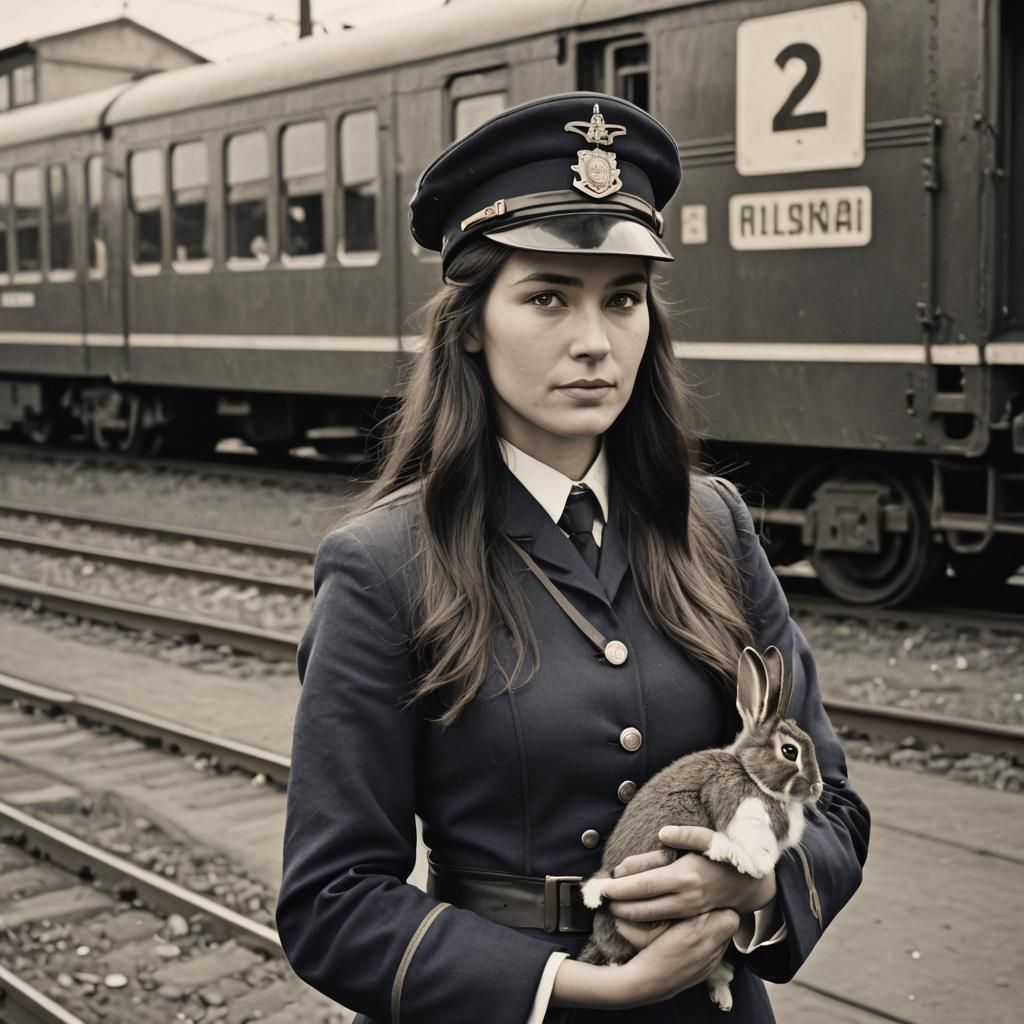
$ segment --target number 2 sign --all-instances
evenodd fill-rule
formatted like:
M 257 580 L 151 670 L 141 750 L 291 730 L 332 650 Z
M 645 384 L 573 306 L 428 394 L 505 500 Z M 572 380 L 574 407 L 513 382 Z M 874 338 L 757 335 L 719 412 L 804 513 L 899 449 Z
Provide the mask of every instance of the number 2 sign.
M 737 61 L 736 168 L 742 176 L 861 166 L 864 156 L 867 14 L 863 3 L 856 0 L 743 21 L 737 28 Z

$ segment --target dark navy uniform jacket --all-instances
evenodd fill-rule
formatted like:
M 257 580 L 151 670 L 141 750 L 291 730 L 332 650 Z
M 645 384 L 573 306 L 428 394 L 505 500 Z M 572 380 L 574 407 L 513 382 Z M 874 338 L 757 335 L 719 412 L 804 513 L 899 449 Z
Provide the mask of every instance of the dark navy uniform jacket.
M 424 841 L 438 863 L 528 875 L 591 875 L 600 865 L 601 848 L 584 847 L 580 836 L 591 828 L 606 838 L 623 809 L 616 792 L 625 779 L 641 784 L 671 761 L 690 751 L 731 742 L 739 726 L 732 698 L 653 627 L 642 610 L 616 523 L 615 480 L 597 580 L 548 514 L 510 473 L 511 496 L 505 526 L 578 609 L 608 638 L 624 641 L 630 654 L 620 667 L 598 660 L 595 650 L 524 567 L 521 579 L 539 649 L 540 670 L 532 680 L 509 693 L 497 665 L 456 724 L 443 732 L 421 708 L 401 708 L 419 674 L 409 644 L 417 582 L 418 498 L 406 496 L 373 510 L 323 540 L 316 558 L 314 613 L 298 651 L 302 689 L 295 725 L 285 841 L 285 867 L 277 914 L 279 933 L 292 967 L 308 983 L 372 1021 L 399 1024 L 525 1024 L 551 951 L 579 952 L 586 937 L 512 929 L 436 900 L 405 882 L 415 863 L 417 813 L 424 822 Z M 870 824 L 865 806 L 848 784 L 844 755 L 823 710 L 813 657 L 755 535 L 748 511 L 731 483 L 694 477 L 694 492 L 736 555 L 746 589 L 758 649 L 774 644 L 795 664 L 791 714 L 814 739 L 826 790 L 815 809 L 809 809 L 803 842 L 820 905 L 821 924 L 813 912 L 807 872 L 794 851 L 786 851 L 777 867 L 778 901 L 789 931 L 784 941 L 730 957 L 737 967 L 731 1023 L 760 1024 L 774 1020 L 761 979 L 788 981 L 859 884 Z M 666 1002 L 620 1012 L 548 1009 L 545 1024 L 624 1022 L 635 1024 L 723 1022 L 701 983 Z M 643 735 L 639 750 L 626 750 L 619 738 L 631 726 Z M 501 631 L 495 655 L 511 664 L 510 645 Z

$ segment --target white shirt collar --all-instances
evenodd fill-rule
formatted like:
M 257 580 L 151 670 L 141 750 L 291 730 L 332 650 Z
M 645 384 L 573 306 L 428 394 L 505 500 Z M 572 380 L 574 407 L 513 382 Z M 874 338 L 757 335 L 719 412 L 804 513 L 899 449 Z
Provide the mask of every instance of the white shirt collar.
M 578 484 L 586 486 L 596 495 L 604 521 L 608 522 L 608 476 L 607 461 L 603 438 L 597 457 L 581 480 L 575 482 L 557 470 L 524 452 L 499 436 L 499 445 L 507 466 L 556 523 L 561 517 L 572 486 Z

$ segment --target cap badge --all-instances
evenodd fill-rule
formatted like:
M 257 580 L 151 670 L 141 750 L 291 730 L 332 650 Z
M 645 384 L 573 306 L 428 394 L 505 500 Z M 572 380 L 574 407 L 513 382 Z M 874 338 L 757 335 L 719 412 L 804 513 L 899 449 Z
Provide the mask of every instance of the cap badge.
M 623 188 L 615 154 L 596 149 L 577 151 L 578 163 L 570 167 L 580 176 L 573 181 L 573 186 L 591 198 L 602 199 L 614 194 Z M 582 135 L 591 143 L 600 146 L 609 146 L 616 137 L 628 133 L 623 125 L 608 125 L 599 110 L 599 105 L 595 103 L 592 119 L 588 122 L 577 121 L 566 123 L 564 130 Z
M 615 138 L 628 132 L 624 125 L 607 125 L 603 116 L 599 110 L 599 104 L 595 103 L 592 117 L 589 122 L 576 121 L 567 123 L 564 131 L 577 133 L 585 137 L 589 143 L 600 145 L 610 145 Z

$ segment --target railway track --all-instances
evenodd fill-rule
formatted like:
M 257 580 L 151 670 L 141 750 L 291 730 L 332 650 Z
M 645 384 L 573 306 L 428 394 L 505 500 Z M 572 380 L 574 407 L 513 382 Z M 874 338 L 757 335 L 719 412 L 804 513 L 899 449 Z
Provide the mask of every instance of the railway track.
M 145 456 L 115 451 L 106 452 L 87 449 L 52 447 L 0 440 L 0 456 L 44 461 L 86 463 L 97 467 L 145 469 L 156 472 L 199 473 L 247 479 L 259 478 L 297 484 L 323 485 L 332 483 L 341 485 L 350 482 L 353 469 L 362 465 L 362 460 L 344 459 L 340 461 L 319 455 L 295 456 L 287 455 L 272 459 L 251 450 L 233 450 L 213 451 L 201 457 Z
M 190 1004 L 206 1016 L 209 1007 L 225 1005 L 229 991 L 234 1006 L 244 999 L 266 1019 L 288 1007 L 289 1019 L 342 1020 L 342 1015 L 314 1007 L 322 1001 L 289 975 L 275 931 L 51 824 L 24 807 L 0 799 L 0 890 L 5 894 L 0 951 L 13 968 L 0 975 L 0 1006 L 4 1019 L 59 1022 L 112 1020 L 142 1022 L 184 1019 Z
M 78 587 L 61 586 L 7 573 L 0 574 L 0 595 L 18 603 L 32 603 L 56 611 L 164 635 L 190 637 L 275 659 L 291 659 L 305 618 L 311 586 L 312 547 L 297 544 L 271 543 L 215 531 L 194 530 L 121 518 L 51 512 L 42 506 L 7 501 L 0 504 L 0 545 L 56 559 L 77 559 L 89 567 L 81 571 L 93 575 L 96 566 L 113 565 L 144 574 L 160 574 L 183 581 L 205 581 L 233 589 L 248 602 L 257 597 L 291 599 L 294 629 L 281 629 L 199 612 L 190 598 L 173 607 L 173 594 L 158 586 L 160 607 Z M 932 623 L 1024 633 L 1024 611 L 988 610 L 953 608 L 880 609 L 849 606 L 818 593 L 808 593 L 808 580 L 785 578 L 793 612 L 881 621 Z M 255 574 L 246 567 L 255 558 L 271 563 L 270 571 Z M 171 550 L 168 556 L 143 550 L 154 545 Z M 61 529 L 70 532 L 73 538 L 54 536 Z
M 272 921 L 273 888 L 249 877 L 244 866 L 218 851 L 221 840 L 265 845 L 269 818 L 277 848 L 284 806 L 283 790 L 248 776 L 255 767 L 277 776 L 282 760 L 269 754 L 256 763 L 249 748 L 210 737 L 193 737 L 206 755 L 187 759 L 77 718 L 87 706 L 65 702 L 74 715 L 25 714 L 32 701 L 50 711 L 55 691 L 18 686 L 20 708 L 0 707 L 0 961 L 9 969 L 0 978 L 0 1020 L 94 1024 L 110 1020 L 147 1024 L 172 1020 L 220 1020 L 230 1002 L 232 1020 L 261 1019 L 278 1024 L 299 1020 L 338 1024 L 352 1016 L 296 981 L 285 963 Z M 147 737 L 152 733 L 144 718 L 126 711 L 124 725 Z M 245 772 L 222 771 L 209 751 L 212 745 Z M 214 842 L 201 837 L 203 816 L 213 824 Z M 178 749 L 190 749 L 180 730 L 176 735 Z M 177 822 L 186 821 L 190 832 L 183 834 Z
M 116 728 L 137 739 L 156 742 L 169 749 L 185 751 L 213 759 L 222 766 L 236 768 L 286 785 L 290 761 L 286 757 L 196 730 L 110 702 L 55 689 L 11 676 L 0 672 L 0 698 L 54 714 L 62 714 Z M 825 706 L 834 725 L 859 734 L 902 741 L 912 738 L 922 744 L 937 744 L 950 753 L 1006 755 L 1024 763 L 1024 728 L 890 707 L 839 700 L 825 700 Z
M 17 603 L 34 603 L 52 610 L 164 635 L 190 637 L 275 659 L 292 659 L 301 623 L 308 613 L 308 599 L 312 589 L 311 550 L 303 545 L 264 542 L 213 531 L 190 530 L 120 518 L 58 513 L 28 503 L 0 502 L 0 546 L 11 552 L 30 552 L 43 559 L 75 560 L 79 568 L 74 587 L 30 578 L 28 573 L 0 573 L 0 594 Z M 234 610 L 240 621 L 231 621 L 224 615 L 199 612 L 195 592 L 204 584 L 219 586 L 230 599 L 212 603 Z M 127 601 L 118 596 L 125 585 L 119 580 L 104 581 L 103 573 L 109 565 L 133 573 L 127 588 L 144 589 L 153 595 L 152 603 Z M 274 616 L 292 620 L 293 631 L 260 624 L 269 604 Z M 256 574 L 247 568 L 253 560 L 265 562 L 268 571 Z M 262 605 L 243 622 L 254 601 Z M 177 591 L 166 583 L 176 579 Z

